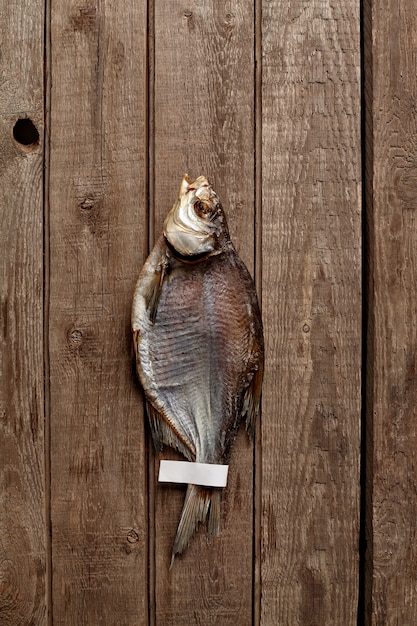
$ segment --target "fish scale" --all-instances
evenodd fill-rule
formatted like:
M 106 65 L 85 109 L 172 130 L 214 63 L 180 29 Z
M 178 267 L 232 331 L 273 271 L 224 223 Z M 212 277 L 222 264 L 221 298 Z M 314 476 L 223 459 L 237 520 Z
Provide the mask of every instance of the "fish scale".
M 144 389 L 152 434 L 157 452 L 165 444 L 177 449 L 190 461 L 227 464 L 238 427 L 243 420 L 251 434 L 259 410 L 264 354 L 262 323 L 254 285 L 245 266 L 238 256 L 231 242 L 224 213 L 217 196 L 205 177 L 200 177 L 192 182 L 186 175 L 182 182 L 178 199 L 166 218 L 163 231 L 145 264 L 137 282 L 132 309 L 132 326 L 138 376 Z M 199 523 L 207 519 L 207 530 L 210 535 L 218 535 L 220 526 L 220 490 L 189 484 L 172 552 L 172 559 L 184 550 Z
M 218 437 L 217 433 L 207 428 L 208 421 L 215 424 L 221 421 L 211 408 L 219 403 L 213 395 L 218 395 L 218 390 L 213 389 L 211 383 L 211 372 L 218 364 L 218 348 L 215 344 L 216 336 L 211 329 L 210 304 L 204 293 L 204 275 L 200 274 L 198 286 L 194 276 L 179 272 L 178 276 L 174 268 L 161 293 L 154 327 L 149 339 L 149 349 L 155 357 L 154 372 L 158 387 L 158 394 L 160 405 L 172 407 L 171 395 L 166 393 L 166 385 L 176 384 L 181 388 L 176 396 L 186 399 L 187 412 L 177 415 L 180 423 L 196 443 L 196 462 L 210 462 L 213 453 L 209 446 L 213 438 Z M 178 302 L 180 313 L 196 307 L 201 310 L 201 314 L 187 320 L 185 328 L 169 322 L 173 316 L 173 311 Z M 190 279 L 194 286 L 193 301 L 185 302 L 182 297 L 187 290 Z M 160 353 L 163 348 L 164 358 L 161 362 Z M 191 272 L 196 272 L 192 267 Z

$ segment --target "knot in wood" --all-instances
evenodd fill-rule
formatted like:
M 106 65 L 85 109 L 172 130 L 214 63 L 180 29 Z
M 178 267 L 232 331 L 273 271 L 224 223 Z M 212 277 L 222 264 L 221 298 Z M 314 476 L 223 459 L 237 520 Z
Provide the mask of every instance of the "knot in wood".
M 129 532 L 127 535 L 127 541 L 130 543 L 134 543 L 138 542 L 139 538 L 139 536 L 137 532 L 132 529 Z
M 93 209 L 94 207 L 94 201 L 92 198 L 88 197 L 86 197 L 81 203 L 80 201 L 79 207 L 83 210 L 89 211 Z
M 76 345 L 81 343 L 83 338 L 83 334 L 81 330 L 77 329 L 72 329 L 69 333 L 69 342 Z
M 40 135 L 38 130 L 30 118 L 19 118 L 15 123 L 13 129 L 13 138 L 20 149 L 27 153 L 37 149 L 39 147 Z

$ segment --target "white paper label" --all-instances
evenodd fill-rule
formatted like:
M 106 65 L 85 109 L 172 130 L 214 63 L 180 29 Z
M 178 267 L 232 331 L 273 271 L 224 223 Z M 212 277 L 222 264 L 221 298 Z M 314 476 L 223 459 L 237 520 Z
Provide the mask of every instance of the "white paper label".
M 184 461 L 179 461 L 161 460 L 158 481 L 162 482 L 181 483 L 192 484 L 210 487 L 225 487 L 227 483 L 228 465 L 208 464 Z

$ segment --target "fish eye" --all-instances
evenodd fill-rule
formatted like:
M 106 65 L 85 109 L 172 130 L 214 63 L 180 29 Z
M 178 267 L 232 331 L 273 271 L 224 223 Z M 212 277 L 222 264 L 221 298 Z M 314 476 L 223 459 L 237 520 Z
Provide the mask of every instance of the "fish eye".
M 210 216 L 212 212 L 208 205 L 205 203 L 201 201 L 197 200 L 194 204 L 194 209 L 196 213 L 199 217 L 210 217 Z

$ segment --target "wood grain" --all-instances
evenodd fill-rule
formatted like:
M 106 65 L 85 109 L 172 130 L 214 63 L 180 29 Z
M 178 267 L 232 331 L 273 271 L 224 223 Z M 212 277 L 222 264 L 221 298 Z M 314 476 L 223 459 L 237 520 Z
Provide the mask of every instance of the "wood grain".
M 318 624 L 356 624 L 358 575 L 361 324 L 360 154 L 359 3 L 347 2 L 263 2 L 262 27 L 262 147 L 262 245 L 263 307 L 266 331 L 266 374 L 263 399 L 262 451 L 261 624 Z
M 2 259 L 0 281 L 1 316 L 0 451 L 0 624 L 111 624 L 328 625 L 357 623 L 358 589 L 365 584 L 366 623 L 376 626 L 417 623 L 416 520 L 416 312 L 417 242 L 415 213 L 417 192 L 415 10 L 406 0 L 362 2 L 366 111 L 367 297 L 366 457 L 368 546 L 365 575 L 358 574 L 361 333 L 360 3 L 349 0 L 226 0 L 123 2 L 108 0 L 24 0 L 0 5 L 0 202 Z M 202 529 L 169 571 L 171 549 L 184 499 L 184 488 L 156 483 L 159 459 L 154 457 L 131 364 L 130 306 L 136 277 L 174 199 L 183 173 L 209 176 L 223 203 L 236 248 L 261 287 L 267 360 L 257 452 L 242 431 L 235 444 L 222 505 L 222 535 L 208 546 Z M 17 119 L 32 119 L 40 139 L 12 138 Z M 44 115 L 50 123 L 44 146 Z M 162 458 L 180 458 L 167 449 Z
M 133 1 L 123 3 L 123 10 L 113 2 L 68 2 L 63 0 L 53 3 L 51 21 L 51 76 L 50 257 L 50 319 L 52 516 L 54 624 L 147 624 L 147 500 L 142 399 L 134 382 L 131 359 L 130 307 L 136 276 L 146 254 L 146 6 Z
M 416 13 L 411 4 L 401 1 L 375 2 L 372 7 L 371 65 L 366 69 L 373 126 L 368 128 L 373 160 L 370 165 L 370 195 L 374 205 L 369 204 L 370 314 L 368 357 L 370 362 L 368 416 L 371 420 L 369 436 L 374 442 L 369 449 L 371 469 L 368 473 L 372 502 L 372 558 L 368 581 L 372 591 L 367 622 L 374 625 L 417 624 L 417 574 L 415 565 L 417 557 L 416 530 L 417 503 L 416 499 L 417 481 L 416 451 L 417 443 L 416 418 L 417 387 L 416 368 L 417 330 L 416 326 L 417 234 L 416 226 L 417 190 L 417 153 L 415 104 L 417 91 L 415 52 Z
M 154 0 L 154 131 L 153 160 L 154 170 L 153 198 L 155 234 L 159 234 L 164 219 L 176 198 L 183 173 L 187 172 L 192 178 L 202 174 L 210 179 L 224 206 L 235 246 L 252 272 L 254 261 L 254 36 L 252 3 L 243 1 L 224 2 L 193 0 L 185 4 L 176 0 L 170 3 Z M 169 571 L 171 550 L 185 494 L 181 487 L 155 485 L 155 561 L 153 565 L 155 585 L 155 623 L 166 626 L 170 624 L 252 624 L 252 607 L 253 445 L 247 441 L 246 433 L 241 433 L 233 449 L 228 483 L 222 502 L 221 536 L 207 546 L 204 529 L 194 536 L 187 550 Z M 162 458 L 173 458 L 172 453 L 166 450 Z M 156 458 L 155 467 L 155 482 L 158 462 Z
M 17 12 L 11 3 L 2 3 L 0 7 L 1 75 L 0 86 L 0 239 L 1 251 L 0 289 L 1 309 L 0 358 L 1 365 L 0 400 L 0 623 L 9 626 L 47 623 L 47 526 L 45 512 L 44 407 L 43 378 L 43 88 L 43 49 L 44 3 L 31 0 L 22 2 Z M 31 119 L 39 134 L 39 141 L 30 146 L 25 134 L 17 133 L 18 142 L 13 139 L 13 129 L 19 119 Z M 16 41 L 24 42 L 17 47 Z

